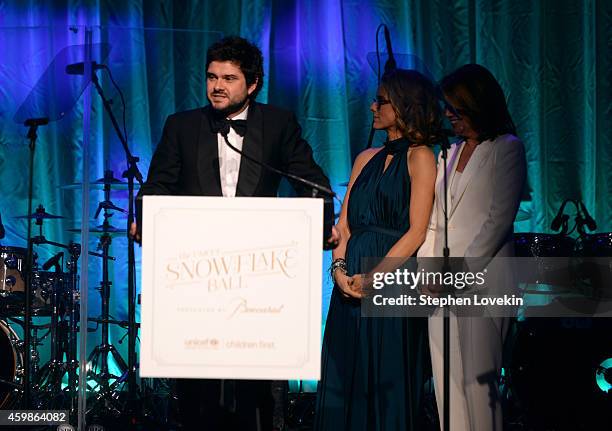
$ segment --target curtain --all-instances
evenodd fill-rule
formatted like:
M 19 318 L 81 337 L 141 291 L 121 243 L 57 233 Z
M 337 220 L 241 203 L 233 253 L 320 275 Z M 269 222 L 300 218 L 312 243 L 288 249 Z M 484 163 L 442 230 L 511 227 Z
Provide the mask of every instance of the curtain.
M 204 61 L 207 46 L 222 35 L 239 34 L 257 43 L 265 57 L 265 83 L 258 100 L 294 110 L 317 159 L 342 198 L 354 158 L 366 147 L 371 118 L 369 104 L 376 91 L 376 73 L 365 57 L 376 49 L 375 31 L 380 22 L 389 26 L 395 54 L 415 54 L 423 60 L 436 80 L 465 63 L 477 62 L 489 68 L 502 84 L 521 139 L 526 143 L 528 162 L 528 188 L 520 208 L 531 217 L 515 225 L 518 231 L 545 232 L 564 198 L 582 199 L 597 222 L 599 232 L 611 231 L 612 158 L 612 3 L 607 1 L 425 0 L 390 1 L 323 0 L 179 1 L 14 1 L 0 0 L 0 211 L 8 233 L 2 245 L 25 246 L 25 221 L 11 217 L 26 214 L 28 151 L 24 127 L 13 122 L 13 116 L 53 56 L 65 46 L 82 43 L 86 29 L 92 31 L 93 41 L 113 45 L 107 61 L 125 96 L 127 136 L 131 152 L 140 158 L 139 167 L 145 176 L 167 114 L 205 105 Z M 81 224 L 81 195 L 59 186 L 82 181 L 83 96 L 62 119 L 40 129 L 35 161 L 34 206 L 41 202 L 49 213 L 64 215 L 67 219 L 45 222 L 46 237 L 63 243 L 75 238 L 65 230 Z M 91 180 L 101 177 L 107 168 L 119 179 L 126 166 L 122 147 L 96 93 L 92 90 L 92 126 L 90 136 Z M 110 253 L 118 259 L 111 265 L 111 312 L 117 319 L 127 319 L 126 239 L 114 237 Z M 90 257 L 90 316 L 99 312 L 99 295 L 94 291 L 100 277 L 100 262 Z M 121 98 L 104 72 L 100 80 L 122 125 Z M 114 204 L 127 208 L 126 193 L 118 190 L 111 195 Z M 98 191 L 90 195 L 90 214 L 94 214 L 103 195 Z M 324 316 L 331 291 L 330 278 L 324 273 Z M 124 227 L 125 216 L 116 212 L 111 221 L 116 227 Z M 40 248 L 41 261 L 55 253 L 54 248 Z M 124 332 L 114 327 L 111 342 L 123 336 Z M 95 250 L 98 239 L 92 235 L 89 246 Z M 325 266 L 329 265 L 330 253 L 325 253 Z M 377 133 L 376 144 L 385 138 Z

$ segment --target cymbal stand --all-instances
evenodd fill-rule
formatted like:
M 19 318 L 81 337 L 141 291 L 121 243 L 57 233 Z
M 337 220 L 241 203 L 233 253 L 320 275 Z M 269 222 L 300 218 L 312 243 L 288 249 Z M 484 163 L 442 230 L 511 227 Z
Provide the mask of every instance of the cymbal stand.
M 110 315 L 110 292 L 112 283 L 109 279 L 109 271 L 108 264 L 112 257 L 108 255 L 112 239 L 108 231 L 110 225 L 109 220 L 113 215 L 110 210 L 123 210 L 113 205 L 110 199 L 111 184 L 104 182 L 104 201 L 99 204 L 95 217 L 103 210 L 104 221 L 102 225 L 103 233 L 99 240 L 98 249 L 102 251 L 102 280 L 99 288 L 101 299 L 101 316 L 96 319 L 88 319 L 101 324 L 101 344 L 95 347 L 88 358 L 88 363 L 92 364 L 91 370 L 95 373 L 95 378 L 100 387 L 96 401 L 103 400 L 114 402 L 115 400 L 111 392 L 119 382 L 121 375 L 128 371 L 128 366 L 123 359 L 114 345 L 109 342 L 109 323 L 117 323 Z M 122 374 L 116 375 L 109 373 L 108 358 L 109 352 L 119 368 Z M 112 171 L 105 171 L 105 178 L 112 178 Z M 114 379 L 113 385 L 108 381 Z
M 81 245 L 71 241 L 68 246 L 68 249 L 70 257 L 67 263 L 69 274 L 71 287 L 68 291 L 66 297 L 67 301 L 66 306 L 66 312 L 69 316 L 68 321 L 68 339 L 66 356 L 68 371 L 68 387 L 70 392 L 70 409 L 71 413 L 77 412 L 78 398 L 78 374 L 77 372 L 79 363 L 77 359 L 77 337 L 79 317 L 79 305 L 80 293 L 77 287 L 79 282 L 78 279 L 78 262 L 81 252 Z
M 27 249 L 25 269 L 25 293 L 24 334 L 24 377 L 23 382 L 24 390 L 22 402 L 23 408 L 28 409 L 30 406 L 30 346 L 31 304 L 30 277 L 33 262 L 31 234 L 31 218 L 27 217 Z M 32 212 L 33 189 L 34 159 L 37 137 L 37 127 L 48 124 L 49 118 L 30 118 L 23 123 L 29 128 L 27 135 L 29 142 L 29 171 L 28 194 L 28 217 Z

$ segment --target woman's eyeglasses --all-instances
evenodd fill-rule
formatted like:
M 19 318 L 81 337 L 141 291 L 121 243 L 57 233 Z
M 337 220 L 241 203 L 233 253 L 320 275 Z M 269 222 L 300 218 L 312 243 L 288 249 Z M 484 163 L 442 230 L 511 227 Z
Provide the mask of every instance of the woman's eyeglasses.
M 389 100 L 379 96 L 378 96 L 374 98 L 372 102 L 373 103 L 375 104 L 377 109 L 380 109 L 381 106 L 387 104 L 391 103 Z
M 469 115 L 469 113 L 467 110 L 460 108 L 456 108 L 452 105 L 446 101 L 444 101 L 444 109 L 454 115 L 460 118 L 464 116 Z

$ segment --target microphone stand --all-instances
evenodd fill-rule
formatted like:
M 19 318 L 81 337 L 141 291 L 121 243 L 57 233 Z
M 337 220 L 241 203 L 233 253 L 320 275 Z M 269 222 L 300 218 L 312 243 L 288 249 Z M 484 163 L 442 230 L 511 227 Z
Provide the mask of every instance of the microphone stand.
M 330 189 L 312 181 L 306 179 L 287 172 L 282 171 L 276 168 L 254 158 L 246 154 L 231 144 L 228 139 L 229 125 L 225 125 L 223 129 L 218 131 L 224 138 L 226 144 L 235 152 L 239 154 L 246 159 L 263 167 L 268 170 L 273 172 L 283 177 L 296 181 L 312 190 L 312 197 L 315 198 L 320 194 L 325 198 L 330 198 L 331 200 L 327 202 L 324 198 L 324 234 L 323 242 L 325 248 L 327 244 L 326 240 L 331 236 L 332 227 L 334 218 L 333 215 L 333 199 L 337 195 Z M 325 222 L 328 218 L 332 223 L 328 226 Z M 331 217 L 325 217 L 326 212 L 331 212 Z M 329 211 L 325 211 L 326 207 Z
M 334 198 L 337 195 L 330 189 L 321 185 L 306 179 L 287 172 L 282 171 L 261 161 L 257 160 L 238 149 L 229 142 L 227 131 L 222 130 L 221 133 L 226 143 L 231 149 L 247 159 L 277 174 L 298 182 L 313 189 L 313 197 L 317 197 L 319 192 L 326 197 Z
M 450 322 L 449 307 L 444 307 L 443 310 L 443 431 L 450 431 Z M 444 199 L 443 203 L 444 213 L 444 230 L 443 267 L 442 272 L 450 271 L 450 251 L 448 245 L 448 180 L 447 172 L 448 152 L 450 145 L 447 134 L 444 133 L 441 141 L 441 147 L 443 163 L 443 177 Z
M 384 34 L 387 50 L 389 56 L 385 64 L 384 69 L 385 73 L 389 72 L 397 67 L 395 59 L 393 55 L 392 46 L 390 37 L 390 33 L 387 26 L 384 24 L 380 24 L 377 29 L 376 34 L 376 52 L 378 61 L 377 80 L 377 90 L 380 85 L 380 60 L 378 44 L 378 34 L 381 28 L 385 29 L 384 30 Z M 372 120 L 367 143 L 366 149 L 368 149 L 372 146 L 375 129 L 374 128 L 374 121 Z
M 131 225 L 134 220 L 134 179 L 136 179 L 141 186 L 143 183 L 143 178 L 137 166 L 139 158 L 132 155 L 128 146 L 127 137 L 123 135 L 111 108 L 111 103 L 105 96 L 96 74 L 94 70 L 92 74 L 92 81 L 96 89 L 102 100 L 103 105 L 109 116 L 122 145 L 126 156 L 127 164 L 127 170 L 123 173 L 123 177 L 127 178 L 128 188 L 128 214 L 127 219 L 128 261 L 128 368 L 127 373 L 128 395 L 128 408 L 127 415 L 134 414 L 135 406 L 138 396 L 136 378 L 136 352 L 135 348 L 137 335 L 137 327 L 135 319 L 136 299 L 136 282 L 134 238 L 129 235 Z
M 31 353 L 30 349 L 31 339 L 30 335 L 31 317 L 31 271 L 33 262 L 32 231 L 32 218 L 33 184 L 34 162 L 38 126 L 48 124 L 49 118 L 33 118 L 25 121 L 24 125 L 29 127 L 27 137 L 29 140 L 29 177 L 28 190 L 27 231 L 27 249 L 25 271 L 25 284 L 24 288 L 25 292 L 24 333 L 24 360 L 23 364 L 24 370 L 24 387 L 22 404 L 25 410 L 30 408 L 30 373 Z

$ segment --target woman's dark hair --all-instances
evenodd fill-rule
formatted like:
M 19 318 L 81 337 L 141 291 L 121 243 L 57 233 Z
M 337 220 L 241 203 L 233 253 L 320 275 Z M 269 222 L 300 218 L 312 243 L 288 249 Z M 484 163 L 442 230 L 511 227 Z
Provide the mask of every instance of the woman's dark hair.
M 207 52 L 206 70 L 212 61 L 218 61 L 220 62 L 227 61 L 233 62 L 238 66 L 245 76 L 247 87 L 257 82 L 257 86 L 254 92 L 249 96 L 253 101 L 263 85 L 263 78 L 264 74 L 263 67 L 263 57 L 259 48 L 247 40 L 237 36 L 231 36 L 222 39 L 210 46 Z
M 381 80 L 381 88 L 385 91 L 395 113 L 398 128 L 402 135 L 410 141 L 412 145 L 424 145 L 431 146 L 440 140 L 441 136 L 442 112 L 436 96 L 435 88 L 432 82 L 422 74 L 414 70 L 395 69 L 384 74 Z
M 498 82 L 489 70 L 479 64 L 468 64 L 459 68 L 442 79 L 440 86 L 445 97 L 452 106 L 458 111 L 459 115 L 464 115 L 468 117 L 474 129 L 479 135 L 480 140 L 492 139 L 500 135 L 508 133 L 516 135 L 516 128 L 509 112 L 503 90 Z

